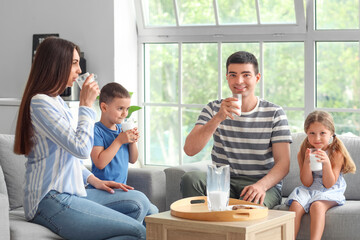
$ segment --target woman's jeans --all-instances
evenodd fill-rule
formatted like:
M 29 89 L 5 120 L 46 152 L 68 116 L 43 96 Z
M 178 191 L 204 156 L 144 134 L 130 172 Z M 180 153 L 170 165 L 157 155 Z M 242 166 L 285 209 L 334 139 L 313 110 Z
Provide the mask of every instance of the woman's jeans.
M 129 240 L 134 239 L 146 239 L 146 231 L 143 222 L 145 216 L 159 212 L 157 208 L 151 204 L 147 197 L 141 192 L 134 190 L 130 190 L 127 192 L 120 190 L 115 190 L 115 194 L 111 194 L 105 191 L 96 189 L 86 189 L 87 193 L 87 197 L 80 197 L 66 193 L 62 193 L 52 190 L 41 200 L 34 218 L 32 222 L 45 226 L 63 238 L 70 239 L 124 239 Z

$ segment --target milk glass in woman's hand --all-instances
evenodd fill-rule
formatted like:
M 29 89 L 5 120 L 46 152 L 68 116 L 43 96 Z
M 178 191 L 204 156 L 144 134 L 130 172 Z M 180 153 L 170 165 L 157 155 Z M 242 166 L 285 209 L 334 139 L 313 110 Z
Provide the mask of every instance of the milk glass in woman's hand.
M 79 76 L 76 80 L 76 81 L 79 86 L 81 90 L 82 88 L 82 86 L 87 78 L 88 76 L 89 78 L 90 74 L 91 73 L 87 72 Z M 93 82 L 96 78 L 97 80 L 97 75 L 94 74 L 92 78 L 91 77 L 90 82 Z
M 313 148 L 309 149 L 311 150 L 310 157 L 310 167 L 312 171 L 318 171 L 322 170 L 322 163 L 317 161 L 318 159 L 315 152 L 319 150 L 320 149 Z

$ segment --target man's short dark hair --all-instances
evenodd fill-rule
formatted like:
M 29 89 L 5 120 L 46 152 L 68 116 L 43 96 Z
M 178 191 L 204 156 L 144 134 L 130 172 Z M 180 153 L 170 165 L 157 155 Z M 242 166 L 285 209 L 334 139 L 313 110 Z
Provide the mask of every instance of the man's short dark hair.
M 255 56 L 251 53 L 244 51 L 238 51 L 229 56 L 226 63 L 226 70 L 228 73 L 228 66 L 231 64 L 251 64 L 253 65 L 255 74 L 257 74 L 259 73 L 258 66 L 258 62 Z
M 118 98 L 130 98 L 130 95 L 128 91 L 120 84 L 115 82 L 113 82 L 106 84 L 101 90 L 99 100 L 100 105 L 103 102 L 107 104 L 111 103 L 112 100 L 117 97 Z

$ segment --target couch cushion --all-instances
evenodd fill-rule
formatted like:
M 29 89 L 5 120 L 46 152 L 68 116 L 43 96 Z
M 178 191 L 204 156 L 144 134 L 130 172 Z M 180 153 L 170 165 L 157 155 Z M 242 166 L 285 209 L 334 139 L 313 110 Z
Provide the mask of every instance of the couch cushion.
M 8 195 L 6 185 L 4 176 L 3 171 L 1 165 L 0 166 L 0 193 L 5 194 L 6 196 Z
M 41 239 L 62 239 L 60 236 L 52 232 L 52 231 L 41 225 L 25 221 L 24 212 L 23 208 L 18 208 L 9 212 L 10 217 L 10 231 L 11 239 L 32 239 L 36 240 Z
M 306 135 L 305 133 L 296 133 L 292 134 L 292 136 L 293 141 L 290 145 L 290 169 L 288 174 L 284 179 L 282 190 L 282 196 L 283 196 L 287 197 L 292 191 L 295 187 L 302 185 L 299 175 L 299 168 L 297 160 L 297 154 L 300 148 L 301 142 L 305 139 Z
M 345 205 L 334 207 L 328 210 L 326 214 L 326 219 L 324 233 L 322 239 L 331 240 L 338 240 L 359 239 L 359 233 L 358 224 L 357 224 L 360 220 L 360 201 L 346 201 Z M 310 239 L 310 214 L 305 214 L 302 219 L 299 232 L 296 240 L 305 239 Z M 275 210 L 287 210 L 290 208 L 284 204 L 282 204 L 274 207 Z
M 23 185 L 25 177 L 25 166 L 26 158 L 22 155 L 17 155 L 13 152 L 14 140 L 14 135 L 0 134 L 0 164 L 3 170 L 5 178 L 9 200 L 10 209 L 14 209 L 23 205 Z
M 345 194 L 346 199 L 349 200 L 360 200 L 360 185 L 359 187 L 360 179 L 360 173 L 359 175 L 360 167 L 360 137 L 343 136 L 339 136 L 339 137 L 342 141 L 346 147 L 351 156 L 354 161 L 356 166 L 357 166 L 357 170 L 355 174 L 348 174 L 344 175 L 347 184 L 347 188 Z

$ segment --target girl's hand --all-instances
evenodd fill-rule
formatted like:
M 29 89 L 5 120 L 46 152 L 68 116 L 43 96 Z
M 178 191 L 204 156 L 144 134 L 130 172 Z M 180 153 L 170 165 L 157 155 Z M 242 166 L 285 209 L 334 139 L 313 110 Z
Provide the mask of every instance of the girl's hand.
M 331 163 L 329 158 L 325 151 L 324 151 L 320 149 L 316 151 L 315 154 L 315 155 L 318 159 L 317 161 L 322 163 L 323 165 L 328 164 L 331 166 Z
M 310 155 L 311 151 L 308 147 L 305 152 L 304 164 L 305 163 L 306 163 L 310 165 Z
M 80 98 L 79 96 L 80 104 L 78 105 L 83 106 L 92 107 L 93 104 L 96 99 L 96 97 L 100 94 L 100 90 L 97 82 L 95 81 L 90 82 L 94 75 L 92 73 L 85 81 L 80 92 Z

